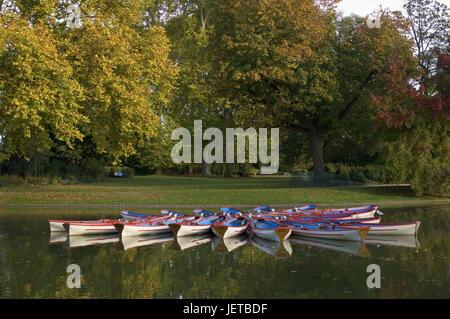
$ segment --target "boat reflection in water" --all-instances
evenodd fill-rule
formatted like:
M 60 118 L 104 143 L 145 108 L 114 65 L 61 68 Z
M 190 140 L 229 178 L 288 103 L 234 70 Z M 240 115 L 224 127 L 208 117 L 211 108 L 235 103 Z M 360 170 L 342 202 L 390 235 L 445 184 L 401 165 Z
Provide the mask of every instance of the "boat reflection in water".
M 220 238 L 216 236 L 216 237 L 213 241 L 213 246 L 212 248 L 214 252 L 221 254 L 229 253 L 236 250 L 241 247 L 249 243 L 250 241 L 250 237 L 247 233 L 243 233 L 243 234 L 236 236 L 220 239 Z
M 145 235 L 143 236 L 127 236 L 121 237 L 121 242 L 124 250 L 145 246 L 151 245 L 160 244 L 173 241 L 174 237 L 172 233 L 168 233 L 166 234 Z
M 251 245 L 277 258 L 283 259 L 284 258 L 290 258 L 292 254 L 292 249 L 290 241 L 287 239 L 281 242 L 266 239 L 259 236 L 254 235 L 250 237 L 250 241 Z
M 62 244 L 63 244 L 67 241 L 68 237 L 67 233 L 63 232 L 50 232 L 50 234 L 49 245 Z
M 65 248 L 73 248 L 121 242 L 124 250 L 145 246 L 172 242 L 171 249 L 182 251 L 206 244 L 211 243 L 212 249 L 215 253 L 224 254 L 233 252 L 245 245 L 249 244 L 277 258 L 289 258 L 292 254 L 292 250 L 291 243 L 307 247 L 332 250 L 356 256 L 365 257 L 372 256 L 367 246 L 390 246 L 412 248 L 418 250 L 422 248 L 416 236 L 372 236 L 368 235 L 364 241 L 347 241 L 317 238 L 313 238 L 301 236 L 292 236 L 288 239 L 282 242 L 278 242 L 266 239 L 256 235 L 250 235 L 246 233 L 233 237 L 222 239 L 212 233 L 207 233 L 196 235 L 177 237 L 170 233 L 157 235 L 135 236 L 127 236 L 120 238 L 120 234 L 108 234 L 88 235 L 70 236 L 62 232 L 50 232 L 49 245 L 63 244 Z
M 184 251 L 185 250 L 199 246 L 204 244 L 211 243 L 211 242 L 218 237 L 211 233 L 203 233 L 203 234 L 184 236 L 179 237 L 177 236 L 173 241 L 171 247 L 171 249 Z
M 366 240 L 360 242 L 354 241 L 341 241 L 328 239 L 310 238 L 297 236 L 293 236 L 288 239 L 293 243 L 298 244 L 303 246 L 337 251 L 361 257 L 370 257 L 371 255 L 369 250 L 366 245 L 383 246 L 392 246 L 409 248 L 413 248 L 417 250 L 421 248 L 420 244 L 416 236 L 368 236 L 364 239 Z
M 98 245 L 103 244 L 114 243 L 118 243 L 120 239 L 119 234 L 99 234 L 95 235 L 86 235 L 68 236 L 66 241 L 64 245 L 67 248 L 76 248 L 80 247 Z
M 365 257 L 369 257 L 370 253 L 366 246 L 364 241 L 347 241 L 326 239 L 316 238 L 303 237 L 299 236 L 291 236 L 289 239 L 291 243 L 293 243 L 308 247 L 318 248 L 323 249 L 332 250 L 349 254 L 357 256 Z
M 366 237 L 365 242 L 367 245 L 388 246 L 395 246 L 400 247 L 413 248 L 417 250 L 421 249 L 421 245 L 416 236 L 402 235 L 404 236 L 370 236 L 370 234 Z

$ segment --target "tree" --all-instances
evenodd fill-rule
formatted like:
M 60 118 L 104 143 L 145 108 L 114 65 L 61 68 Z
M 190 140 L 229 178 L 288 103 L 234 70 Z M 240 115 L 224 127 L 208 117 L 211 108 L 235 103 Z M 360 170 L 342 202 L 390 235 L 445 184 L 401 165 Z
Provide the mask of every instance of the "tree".
M 427 90 L 434 90 L 433 86 L 426 82 L 432 77 L 436 71 L 436 65 L 437 57 L 435 53 L 435 49 L 445 46 L 450 29 L 450 8 L 444 4 L 434 0 L 409 0 L 405 2 L 404 7 L 407 12 L 409 21 L 411 25 L 409 31 L 415 45 L 416 54 L 422 74 L 419 84 L 427 84 Z
M 213 68 L 213 57 L 210 47 L 213 25 L 214 10 L 217 4 L 217 0 L 199 0 L 197 1 L 180 1 L 181 15 L 170 19 L 166 26 L 167 32 L 172 44 L 171 58 L 176 62 L 180 70 L 175 86 L 174 97 L 165 109 L 165 114 L 170 117 L 181 126 L 192 130 L 195 120 L 202 120 L 205 127 L 225 127 L 220 118 L 223 111 L 223 103 L 216 95 L 212 84 L 211 75 Z M 209 164 L 202 162 L 203 175 L 207 176 L 211 174 Z
M 374 81 L 381 74 L 389 56 L 394 53 L 408 65 L 408 72 L 412 72 L 416 66 L 411 51 L 411 44 L 404 35 L 406 31 L 406 22 L 398 14 L 385 12 L 382 18 L 384 23 L 380 29 L 368 29 L 364 19 L 356 17 L 339 20 L 335 20 L 333 10 L 322 10 L 315 6 L 313 1 L 240 1 L 234 0 L 220 7 L 221 22 L 215 26 L 216 35 L 214 45 L 217 55 L 217 73 L 219 92 L 231 101 L 232 110 L 240 120 L 248 125 L 253 124 L 276 125 L 283 128 L 301 131 L 309 137 L 314 164 L 314 174 L 319 179 L 324 172 L 323 136 L 338 126 L 342 120 L 348 118 L 355 110 L 368 108 L 367 99 L 363 99 L 371 88 Z
M 71 28 L 66 25 L 67 9 L 71 3 L 53 0 L 49 1 L 15 1 L 1 18 L 0 42 L 1 48 L 0 67 L 0 129 L 3 159 L 12 154 L 23 155 L 26 143 L 31 140 L 37 149 L 48 150 L 54 146 L 71 151 L 79 152 L 81 148 L 95 150 L 94 156 L 108 158 L 115 162 L 136 153 L 136 149 L 158 133 L 161 122 L 157 112 L 169 99 L 177 69 L 169 58 L 170 46 L 163 27 L 145 25 L 143 15 L 144 1 L 126 1 L 114 2 L 99 0 L 82 2 L 80 6 L 82 23 L 80 28 Z M 86 143 L 91 143 L 94 147 L 90 148 Z
M 450 190 L 450 165 L 448 160 L 450 156 L 450 139 L 449 135 L 450 127 L 450 85 L 449 81 L 450 69 L 450 37 L 447 49 L 436 50 L 437 59 L 436 72 L 430 81 L 434 82 L 433 86 L 437 88 L 437 93 L 431 96 L 423 86 L 419 89 L 415 88 L 405 75 L 405 67 L 397 61 L 392 60 L 389 67 L 390 71 L 383 79 L 384 84 L 383 89 L 391 94 L 375 94 L 372 99 L 379 109 L 378 113 L 379 131 L 382 135 L 383 143 L 382 153 L 386 160 L 387 165 L 394 167 L 400 181 L 409 182 L 414 191 L 419 195 L 424 193 L 439 194 L 448 194 Z
M 90 1 L 80 7 L 83 14 L 83 28 L 67 30 L 65 34 L 68 40 L 68 47 L 64 48 L 70 52 L 72 62 L 76 69 L 75 77 L 85 91 L 85 99 L 79 103 L 83 106 L 83 112 L 90 120 L 89 125 L 83 128 L 84 134 L 91 136 L 98 152 L 108 154 L 118 161 L 122 157 L 126 157 L 136 152 L 136 145 L 155 135 L 160 119 L 154 111 L 160 109 L 161 105 L 168 102 L 175 73 L 175 69 L 169 58 L 169 42 L 162 27 L 158 26 L 147 27 L 142 25 L 142 1 L 113 3 L 106 1 Z
M 84 137 L 79 127 L 88 120 L 81 112 L 81 107 L 78 102 L 82 95 L 83 90 L 79 83 L 73 79 L 73 66 L 68 62 L 66 54 L 59 52 L 59 44 L 46 24 L 42 21 L 36 21 L 36 25 L 30 25 L 28 16 L 17 16 L 12 13 L 6 12 L 0 19 L 0 133 L 3 146 L 0 150 L 0 162 L 8 158 L 13 154 L 28 157 L 26 150 L 31 147 L 39 152 L 50 148 L 56 140 L 64 142 L 68 147 L 72 147 L 74 142 Z

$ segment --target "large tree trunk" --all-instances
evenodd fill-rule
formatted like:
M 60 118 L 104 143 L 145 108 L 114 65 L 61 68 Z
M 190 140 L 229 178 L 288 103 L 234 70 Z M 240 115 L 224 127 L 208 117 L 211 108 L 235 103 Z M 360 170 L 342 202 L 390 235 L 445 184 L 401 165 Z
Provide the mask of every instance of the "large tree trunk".
M 225 166 L 225 177 L 233 177 L 233 170 L 234 164 L 232 163 L 226 163 Z
M 314 178 L 315 180 L 319 179 L 323 176 L 325 172 L 324 159 L 323 150 L 323 146 L 321 142 L 321 137 L 320 132 L 316 127 L 312 127 L 310 131 L 310 139 L 312 151 L 314 168 Z

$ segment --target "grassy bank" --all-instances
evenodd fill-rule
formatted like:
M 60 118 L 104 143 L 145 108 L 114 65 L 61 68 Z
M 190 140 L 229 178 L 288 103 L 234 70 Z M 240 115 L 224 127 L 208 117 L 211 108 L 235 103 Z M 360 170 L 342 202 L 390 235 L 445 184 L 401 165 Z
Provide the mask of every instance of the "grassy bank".
M 398 201 L 409 202 L 428 200 L 440 200 L 449 198 L 426 196 L 416 197 L 408 186 L 332 187 L 319 187 L 297 188 L 291 187 L 289 177 L 222 178 L 138 176 L 132 179 L 118 179 L 110 178 L 101 183 L 70 185 L 15 186 L 0 188 L 0 205 L 28 205 L 33 204 L 40 205 L 47 204 L 80 205 L 84 204 L 95 205 L 186 205 L 218 204 L 222 205 L 261 204 L 343 203 L 392 202 Z

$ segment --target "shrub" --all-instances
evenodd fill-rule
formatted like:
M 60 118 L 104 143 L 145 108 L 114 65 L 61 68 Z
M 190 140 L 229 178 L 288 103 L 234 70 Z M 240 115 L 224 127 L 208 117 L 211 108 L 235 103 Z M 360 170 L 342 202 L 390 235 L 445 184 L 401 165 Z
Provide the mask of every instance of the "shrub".
M 395 171 L 393 167 L 382 165 L 351 166 L 339 163 L 327 163 L 326 165 L 327 171 L 331 174 L 359 182 L 366 183 L 373 181 L 385 184 L 394 183 L 404 182 L 398 178 Z
M 119 167 L 115 166 L 113 167 L 109 167 L 105 168 L 106 171 L 108 176 L 111 177 L 117 177 L 116 173 L 121 172 L 122 174 L 123 175 L 119 177 L 130 178 L 131 178 L 135 176 L 135 170 L 132 168 L 124 166 L 125 167 Z
M 16 175 L 3 175 L 5 176 L 0 176 L 0 187 L 15 186 L 19 186 L 25 184 L 25 180 L 23 178 Z
M 97 160 L 93 158 L 90 158 L 86 160 L 84 167 L 83 173 L 81 177 L 82 180 L 86 182 L 95 182 L 103 180 L 108 174 L 108 172 L 106 168 Z

